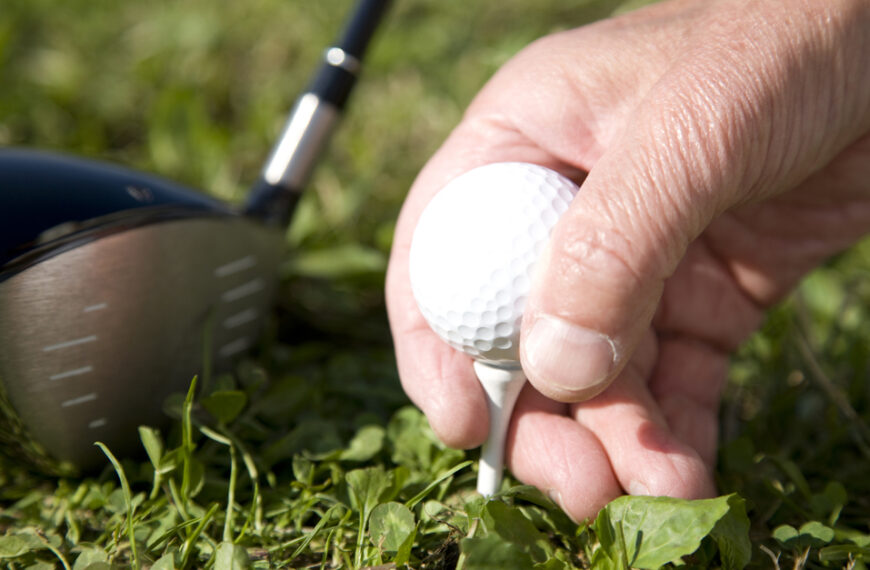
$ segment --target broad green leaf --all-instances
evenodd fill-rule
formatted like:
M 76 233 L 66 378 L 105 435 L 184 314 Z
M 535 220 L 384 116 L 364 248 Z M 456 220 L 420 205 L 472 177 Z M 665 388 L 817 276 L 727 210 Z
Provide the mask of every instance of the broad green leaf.
M 793 527 L 789 525 L 779 525 L 772 533 L 772 537 L 781 543 L 785 544 L 790 540 L 795 539 L 799 534 L 797 530 Z
M 201 401 L 206 410 L 220 422 L 226 424 L 232 422 L 244 408 L 247 404 L 247 396 L 243 391 L 237 390 L 222 390 L 213 392 Z
M 163 453 L 163 443 L 158 430 L 148 426 L 139 426 L 138 430 L 140 439 L 155 470 L 159 470 Z
M 336 430 L 335 422 L 330 422 L 323 420 L 311 420 L 299 424 L 287 434 L 264 448 L 261 453 L 261 457 L 267 466 L 286 459 L 291 459 L 294 455 L 304 451 L 309 452 L 315 459 L 319 456 L 329 454 L 343 447 L 343 443 Z
M 162 457 L 160 464 L 159 472 L 164 475 L 173 471 L 183 464 L 183 449 L 179 447 L 166 452 Z
M 602 510 L 593 526 L 600 543 L 602 552 L 615 564 L 644 569 L 658 568 L 670 562 L 675 562 L 697 550 L 703 540 L 713 529 L 719 520 L 730 511 L 729 496 L 705 500 L 690 501 L 665 497 L 623 496 L 613 501 Z
M 165 554 L 155 562 L 155 563 L 151 568 L 151 570 L 176 570 L 175 561 L 173 551 Z
M 410 535 L 414 533 L 416 527 L 414 514 L 404 505 L 394 502 L 377 505 L 372 511 L 369 520 L 370 537 L 373 544 L 384 551 L 397 552 L 402 546 Z
M 388 474 L 381 465 L 349 471 L 345 476 L 348 487 L 352 508 L 362 513 L 369 513 L 378 504 L 381 494 L 392 486 L 392 474 Z
M 414 531 L 409 534 L 405 540 L 399 547 L 396 552 L 396 555 L 393 562 L 396 566 L 406 565 L 409 561 L 411 556 L 411 552 L 416 538 L 417 532 L 415 527 Z
M 837 542 L 850 542 L 865 548 L 870 548 L 870 535 L 850 528 L 841 527 L 834 530 Z
M 127 504 L 123 488 L 116 488 L 108 497 L 105 506 L 110 512 L 119 513 L 125 512 L 127 508 Z
M 143 542 L 151 549 L 154 545 L 164 537 L 164 535 L 177 525 L 178 521 L 178 512 L 174 509 L 167 509 L 162 512 L 156 512 L 152 520 L 149 534 L 143 538 Z
M 578 524 L 570 519 L 561 508 L 542 492 L 535 487 L 523 485 L 516 485 L 501 493 L 501 497 L 514 497 L 525 503 L 531 503 L 541 508 L 523 509 L 524 514 L 529 517 L 534 525 L 545 534 L 552 530 L 567 537 L 572 537 L 577 534 Z
M 595 523 L 591 527 L 595 532 L 597 539 L 597 544 L 587 544 L 586 552 L 592 567 L 596 570 L 628 570 L 628 562 L 626 549 L 622 544 L 624 537 L 614 533 L 613 523 L 610 519 L 610 513 L 606 507 L 598 513 Z
M 835 524 L 843 508 L 848 503 L 848 494 L 843 484 L 837 481 L 833 481 L 828 483 L 822 492 L 812 496 L 810 503 L 815 514 L 820 517 L 827 517 L 827 522 L 832 525 Z
M 292 469 L 295 480 L 307 486 L 312 484 L 315 471 L 315 463 L 309 459 L 299 454 L 293 456 L 292 461 Z
M 9 558 L 15 558 L 30 552 L 42 550 L 48 547 L 36 535 L 29 532 L 23 532 L 0 536 L 0 559 Z
M 360 429 L 348 445 L 348 447 L 342 451 L 339 457 L 341 460 L 362 462 L 367 461 L 372 458 L 382 450 L 385 437 L 385 430 L 382 426 L 372 425 L 368 425 Z
M 405 407 L 394 414 L 387 427 L 387 435 L 392 444 L 393 451 L 392 458 L 395 463 L 407 466 L 413 473 L 422 470 L 426 471 L 432 464 L 434 448 L 433 442 L 429 436 L 431 429 L 422 413 L 415 407 Z
M 800 535 L 810 537 L 813 542 L 813 546 L 819 546 L 827 544 L 833 540 L 834 536 L 834 530 L 827 526 L 817 521 L 810 521 L 801 526 L 799 530 Z
M 504 540 L 521 548 L 532 556 L 533 560 L 543 560 L 544 552 L 540 546 L 546 542 L 546 538 L 518 508 L 510 506 L 501 501 L 491 500 L 485 506 L 483 519 L 487 526 Z
M 833 540 L 835 535 L 834 530 L 821 523 L 815 521 L 811 521 L 796 529 L 789 525 L 782 525 L 773 530 L 772 536 L 784 546 L 796 550 L 802 550 L 808 547 L 812 547 L 819 548 L 829 543 Z
M 384 502 L 393 500 L 397 497 L 404 487 L 410 476 L 410 472 L 405 466 L 399 466 L 391 470 L 392 482 L 391 487 L 381 495 L 381 501 Z M 406 504 L 407 508 L 413 508 L 414 505 Z
M 502 497 L 512 497 L 521 501 L 533 503 L 539 506 L 551 509 L 554 505 L 553 501 L 546 496 L 538 488 L 528 485 L 516 485 L 499 494 Z
M 231 542 L 223 541 L 217 547 L 214 570 L 240 570 L 249 568 L 250 562 L 247 552 L 242 546 L 234 544 Z
M 711 533 L 711 537 L 714 539 L 719 550 L 720 556 L 724 570 L 738 570 L 743 568 L 749 563 L 752 553 L 752 545 L 749 537 L 750 521 L 746 513 L 745 500 L 734 494 L 727 496 L 730 509 L 716 524 Z
M 461 552 L 466 556 L 464 568 L 468 570 L 504 570 L 508 568 L 512 570 L 532 570 L 534 566 L 531 557 L 517 546 L 505 541 L 497 535 L 490 535 L 482 538 L 466 538 L 461 541 L 460 546 Z
M 354 557 L 354 565 L 362 566 L 363 554 L 364 533 L 368 526 L 369 517 L 372 511 L 379 503 L 383 494 L 391 489 L 393 485 L 393 473 L 386 473 L 382 465 L 350 471 L 345 475 L 352 508 L 359 513 L 359 522 L 356 549 Z
M 819 550 L 819 560 L 824 563 L 831 562 L 842 562 L 850 560 L 865 560 L 870 559 L 870 548 L 866 548 L 851 544 L 837 545 L 824 547 Z
M 486 506 L 489 501 L 488 499 L 480 495 L 475 495 L 464 505 L 466 516 L 470 519 L 478 519 L 484 516 Z
M 104 549 L 96 545 L 87 545 L 85 546 L 80 546 L 81 550 L 80 554 L 77 556 L 72 570 L 84 570 L 98 563 L 108 563 L 108 554 Z

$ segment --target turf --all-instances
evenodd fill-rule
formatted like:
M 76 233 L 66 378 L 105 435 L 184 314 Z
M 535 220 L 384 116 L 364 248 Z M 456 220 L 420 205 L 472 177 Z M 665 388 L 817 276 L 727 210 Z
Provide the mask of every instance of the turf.
M 511 483 L 497 500 L 486 504 L 473 494 L 475 455 L 442 447 L 399 388 L 384 311 L 382 287 L 394 220 L 412 178 L 458 120 L 473 95 L 500 64 L 535 37 L 605 16 L 620 6 L 611 0 L 463 2 L 398 1 L 372 51 L 368 68 L 323 165 L 317 170 L 290 231 L 279 305 L 262 346 L 231 375 L 208 379 L 211 389 L 193 399 L 182 394 L 170 407 L 176 419 L 169 433 L 143 429 L 141 458 L 107 458 L 104 471 L 87 478 L 46 479 L 8 462 L 0 463 L 0 564 L 12 568 L 219 568 L 409 566 L 417 568 L 593 568 L 655 567 L 677 559 L 696 567 L 863 567 L 870 550 L 870 447 L 868 369 L 870 244 L 862 244 L 814 273 L 794 296 L 772 311 L 764 327 L 734 358 L 722 416 L 722 447 L 717 475 L 723 497 L 711 503 L 624 501 L 614 503 L 593 526 L 574 524 L 537 491 Z M 50 148 L 115 161 L 177 179 L 227 200 L 240 200 L 263 160 L 290 104 L 351 3 L 339 0 L 215 2 L 210 1 L 4 0 L 0 16 L 0 144 Z

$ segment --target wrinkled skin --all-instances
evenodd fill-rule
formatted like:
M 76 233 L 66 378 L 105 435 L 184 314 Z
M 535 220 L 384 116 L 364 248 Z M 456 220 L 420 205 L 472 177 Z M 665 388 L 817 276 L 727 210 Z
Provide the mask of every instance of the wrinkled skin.
M 812 267 L 861 238 L 870 226 L 870 4 L 866 0 L 675 0 L 539 40 L 507 63 L 481 91 L 454 132 L 421 172 L 408 196 L 397 227 L 388 276 L 387 299 L 403 387 L 447 445 L 466 448 L 482 444 L 487 434 L 485 396 L 474 378 L 469 358 L 448 348 L 430 330 L 414 304 L 408 279 L 408 248 L 416 220 L 433 194 L 456 175 L 482 164 L 513 159 L 546 165 L 582 182 L 581 191 L 554 231 L 551 243 L 539 263 L 524 317 L 521 345 L 523 366 L 530 381 L 517 404 L 507 446 L 507 464 L 516 477 L 547 492 L 576 520 L 593 517 L 604 504 L 623 493 L 699 498 L 715 494 L 712 475 L 717 443 L 717 412 L 729 354 L 760 324 L 765 309 L 783 297 Z

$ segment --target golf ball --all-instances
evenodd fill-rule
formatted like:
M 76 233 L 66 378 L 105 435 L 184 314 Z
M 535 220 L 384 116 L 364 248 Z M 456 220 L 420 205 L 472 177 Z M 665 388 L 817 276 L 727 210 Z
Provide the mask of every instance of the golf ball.
M 456 178 L 435 195 L 421 215 L 412 240 L 409 263 L 410 279 L 413 293 L 422 313 L 433 330 L 450 345 L 480 361 L 496 364 L 517 363 L 521 319 L 535 264 L 561 214 L 566 211 L 578 188 L 571 180 L 550 169 L 532 164 L 511 162 L 490 164 L 472 170 Z

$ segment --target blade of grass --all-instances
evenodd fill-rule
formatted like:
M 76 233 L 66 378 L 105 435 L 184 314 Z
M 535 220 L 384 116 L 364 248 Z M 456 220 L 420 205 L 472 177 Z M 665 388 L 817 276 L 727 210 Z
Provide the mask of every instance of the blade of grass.
M 253 519 L 254 529 L 259 532 L 264 528 L 263 521 L 263 505 L 259 482 L 259 474 L 253 456 L 250 451 L 233 436 L 228 434 L 241 452 L 243 462 L 252 481 L 253 489 L 253 495 L 251 499 L 251 508 L 247 519 L 243 527 L 240 532 L 239 538 L 245 535 L 250 523 Z
M 182 546 L 182 568 L 187 568 L 191 554 L 194 550 L 195 542 L 202 533 L 215 514 L 220 504 L 214 503 L 203 516 L 190 536 L 187 538 Z
M 132 493 L 122 466 L 115 456 L 111 452 L 106 445 L 99 441 L 94 444 L 98 446 L 111 462 L 120 482 L 124 496 L 127 512 L 126 528 L 130 544 L 134 567 L 138 570 L 141 566 L 136 545 L 134 517 L 135 507 L 133 503 Z
M 182 499 L 180 491 L 173 478 L 168 480 L 168 485 L 172 503 L 183 520 L 187 521 L 192 519 L 190 514 L 186 507 L 185 503 Z
M 183 450 L 182 457 L 182 482 L 180 496 L 181 500 L 186 504 L 190 498 L 192 454 L 194 450 L 191 417 L 197 380 L 195 375 L 192 380 L 187 394 L 184 401 L 182 413 L 182 446 Z
M 189 528 L 199 522 L 195 519 L 191 519 L 182 522 L 172 527 L 154 541 L 150 547 L 152 550 L 156 550 L 164 542 L 170 539 L 174 535 L 183 529 Z
M 36 528 L 36 534 L 46 549 L 53 553 L 55 557 L 59 559 L 65 570 L 71 570 L 68 562 L 60 551 L 54 546 L 51 543 L 42 531 Z
M 332 517 L 333 512 L 340 508 L 345 508 L 346 512 L 342 515 L 342 519 L 335 526 L 330 528 L 333 530 L 342 526 L 350 516 L 351 512 L 342 505 L 336 504 L 331 507 L 327 511 L 321 518 L 312 530 L 304 537 L 302 542 L 299 546 L 293 553 L 290 558 L 292 560 L 299 556 L 308 546 L 317 534 L 321 532 Z
M 263 527 L 262 519 L 263 515 L 262 497 L 260 493 L 259 478 L 259 474 L 252 454 L 245 446 L 240 439 L 228 430 L 222 430 L 221 434 L 232 442 L 242 456 L 242 460 L 251 479 L 253 488 L 253 495 L 251 499 L 251 507 L 250 511 L 237 540 L 244 536 L 251 521 L 253 521 L 255 530 L 260 531 Z
M 357 538 L 354 557 L 354 568 L 361 568 L 363 564 L 363 554 L 365 539 L 365 529 L 367 525 L 368 517 L 368 511 L 361 507 L 359 515 L 359 525 L 357 533 Z
M 405 502 L 405 506 L 411 509 L 415 506 L 436 487 L 459 471 L 473 464 L 473 461 L 468 460 L 453 467 L 428 485 L 416 495 L 409 500 Z
M 232 524 L 234 512 L 235 498 L 235 488 L 237 480 L 237 463 L 236 450 L 234 444 L 229 438 L 224 436 L 205 426 L 199 426 L 200 431 L 206 436 L 216 442 L 228 447 L 230 452 L 230 474 L 228 483 L 227 502 L 226 512 L 223 533 L 223 541 L 228 542 L 232 542 Z
M 860 436 L 857 441 L 861 450 L 865 455 L 870 456 L 870 429 L 851 404 L 846 396 L 842 391 L 825 372 L 809 345 L 805 335 L 802 333 L 797 335 L 797 344 L 800 352 L 812 374 L 812 377 L 839 410 L 853 425 Z

